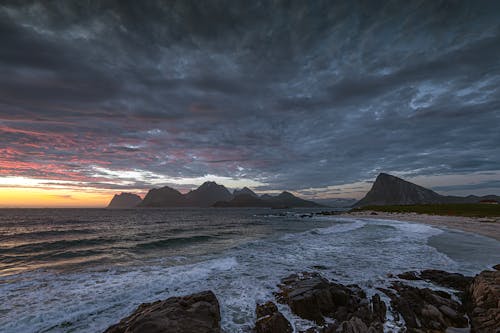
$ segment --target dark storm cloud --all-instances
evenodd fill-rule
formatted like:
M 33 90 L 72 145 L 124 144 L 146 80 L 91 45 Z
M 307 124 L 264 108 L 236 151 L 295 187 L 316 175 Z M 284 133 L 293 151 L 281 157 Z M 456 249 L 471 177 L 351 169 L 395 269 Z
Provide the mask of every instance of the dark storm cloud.
M 370 179 L 382 170 L 410 175 L 463 174 L 500 169 L 500 26 L 497 3 L 484 1 L 414 1 L 407 3 L 360 1 L 266 1 L 260 2 L 216 1 L 196 2 L 74 1 L 6 2 L 0 5 L 0 140 L 2 175 L 18 175 L 80 181 L 107 188 L 148 188 L 147 176 L 133 184 L 113 183 L 111 177 L 95 170 L 138 170 L 168 177 L 199 177 L 206 174 L 252 179 L 267 183 L 262 189 L 297 189 L 311 194 L 318 188 Z

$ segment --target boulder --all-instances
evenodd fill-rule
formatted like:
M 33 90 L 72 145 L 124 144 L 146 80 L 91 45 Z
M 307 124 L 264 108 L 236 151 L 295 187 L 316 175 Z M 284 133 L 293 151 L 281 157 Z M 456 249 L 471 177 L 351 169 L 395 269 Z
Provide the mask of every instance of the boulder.
M 289 322 L 278 309 L 276 305 L 272 302 L 267 302 L 261 305 L 257 304 L 256 311 L 257 320 L 255 326 L 255 333 L 292 333 L 293 331 L 291 324 Z
M 283 279 L 279 287 L 281 291 L 276 295 L 279 302 L 289 305 L 293 313 L 301 317 L 315 322 L 319 325 L 324 325 L 326 321 L 325 317 L 330 318 L 343 325 L 344 329 L 350 331 L 360 329 L 364 327 L 370 328 L 373 332 L 382 332 L 383 323 L 386 317 L 386 306 L 378 294 L 373 296 L 370 301 L 363 290 L 356 285 L 344 285 L 328 281 L 319 274 L 306 272 L 301 274 L 295 274 Z M 336 325 L 327 325 L 322 328 L 312 328 L 312 332 L 332 332 L 336 330 Z M 364 325 L 359 325 L 360 320 Z
M 104 333 L 189 333 L 193 332 L 202 333 L 221 333 L 219 304 L 215 295 L 210 291 L 203 291 L 203 292 L 181 297 L 172 297 L 165 300 L 142 304 L 129 316 L 123 319 L 118 323 L 108 328 Z
M 465 276 L 461 274 L 457 273 L 450 273 L 445 271 L 439 270 L 430 269 L 428 270 L 424 270 L 420 272 L 412 271 L 408 271 L 397 275 L 400 279 L 409 280 L 425 280 L 444 287 L 454 289 L 458 291 L 465 291 L 469 286 L 472 281 L 472 277 Z
M 494 271 L 484 271 L 477 275 L 470 286 L 467 294 L 466 301 L 471 322 L 472 330 L 476 332 L 487 333 L 496 333 L 500 331 L 500 270 Z
M 408 329 L 430 331 L 434 330 L 443 331 L 449 327 L 464 328 L 468 327 L 468 323 L 464 309 L 460 303 L 451 299 L 451 296 L 441 291 L 435 291 L 428 288 L 419 288 L 406 285 L 399 282 L 394 282 L 391 287 L 396 293 L 385 291 L 391 299 L 392 308 L 402 316 Z
M 473 278 L 457 273 L 450 273 L 445 271 L 439 270 L 425 270 L 420 272 L 420 277 L 425 280 L 429 281 L 441 286 L 461 291 L 465 291 L 471 283 Z

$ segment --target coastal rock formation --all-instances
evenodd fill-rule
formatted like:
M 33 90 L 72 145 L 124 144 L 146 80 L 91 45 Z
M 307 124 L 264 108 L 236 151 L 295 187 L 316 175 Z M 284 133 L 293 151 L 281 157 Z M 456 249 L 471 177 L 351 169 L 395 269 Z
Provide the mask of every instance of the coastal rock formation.
M 219 304 L 215 295 L 210 291 L 205 291 L 191 295 L 182 297 L 172 297 L 165 300 L 140 305 L 131 315 L 123 319 L 118 323 L 108 328 L 104 333 L 191 333 L 195 332 L 200 333 L 221 333 Z
M 383 290 L 391 299 L 391 306 L 395 311 L 396 316 L 401 315 L 405 322 L 407 328 L 411 330 L 422 330 L 426 332 L 435 330 L 439 331 L 443 331 L 450 327 L 457 328 L 464 328 L 468 327 L 468 322 L 465 316 L 465 310 L 460 303 L 452 299 L 451 295 L 445 292 L 432 290 L 428 288 L 419 288 L 403 284 L 398 282 L 394 282 L 391 287 L 392 291 L 388 290 Z
M 494 333 L 500 332 L 500 270 L 494 271 L 484 271 L 474 277 L 473 281 L 468 290 L 467 301 L 467 305 L 469 312 L 469 316 L 471 320 L 472 327 L 475 332 Z
M 327 280 L 318 273 L 305 272 L 291 275 L 282 279 L 275 296 L 277 301 L 290 309 L 296 315 L 313 323 L 311 327 L 298 333 L 380 333 L 384 330 L 388 310 L 399 328 L 405 332 L 432 333 L 436 332 L 457 333 L 475 332 L 482 333 L 500 333 L 500 271 L 483 271 L 472 279 L 457 273 L 450 273 L 438 270 L 425 270 L 420 272 L 408 272 L 398 275 L 399 280 L 391 274 L 388 288 L 377 288 L 390 299 L 390 310 L 380 295 L 375 293 L 370 298 L 358 285 L 345 285 Z M 169 298 L 165 300 L 141 305 L 129 316 L 107 329 L 104 333 L 165 333 L 204 332 L 221 333 L 219 304 L 214 294 L 210 291 L 204 291 L 193 295 Z M 256 320 L 253 333 L 288 333 L 295 332 L 293 326 L 279 310 L 275 303 L 270 301 L 256 306 Z M 426 288 L 421 288 L 403 283 L 400 279 L 417 280 L 424 279 L 431 283 L 449 288 L 461 297 L 463 301 L 445 291 Z
M 255 326 L 255 333 L 292 333 L 293 331 L 291 324 L 289 322 L 278 309 L 274 303 L 269 301 L 263 304 L 258 304 L 256 308 L 256 314 L 257 320 Z
M 132 208 L 136 207 L 140 204 L 142 200 L 141 197 L 135 194 L 131 193 L 122 192 L 121 194 L 115 194 L 114 196 L 108 205 L 107 208 L 117 209 Z
M 466 197 L 452 196 L 443 196 L 431 190 L 388 174 L 384 173 L 380 173 L 377 177 L 369 192 L 359 201 L 352 206 L 356 207 L 390 205 L 407 205 L 453 203 L 479 203 L 485 200 L 500 202 L 500 196 L 489 195 L 480 197 L 472 195 Z
M 399 274 L 398 277 L 402 279 L 409 280 L 425 280 L 433 283 L 437 285 L 465 292 L 474 278 L 466 276 L 458 273 L 450 273 L 445 271 L 439 270 L 430 269 L 428 270 L 424 270 L 419 273 L 414 271 L 406 272 Z
M 310 320 L 321 326 L 321 330 L 310 330 L 310 332 L 334 332 L 340 327 L 340 332 L 382 332 L 386 316 L 386 307 L 384 302 L 380 299 L 379 295 L 374 295 L 370 301 L 363 290 L 356 285 L 346 286 L 328 281 L 319 274 L 306 272 L 301 274 L 295 274 L 283 279 L 279 287 L 281 291 L 275 295 L 279 302 L 287 304 L 294 313 L 302 318 Z M 335 319 L 334 323 L 326 324 L 325 317 Z

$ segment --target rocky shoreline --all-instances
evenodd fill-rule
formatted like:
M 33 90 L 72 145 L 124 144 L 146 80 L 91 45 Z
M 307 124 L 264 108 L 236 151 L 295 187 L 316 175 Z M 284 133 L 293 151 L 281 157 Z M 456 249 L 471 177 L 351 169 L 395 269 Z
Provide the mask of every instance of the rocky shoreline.
M 275 302 L 288 306 L 293 314 L 309 322 L 311 327 L 297 332 L 310 333 L 355 333 L 402 332 L 491 333 L 500 333 L 500 265 L 496 265 L 492 270 L 486 270 L 473 277 L 438 270 L 410 271 L 395 276 L 391 275 L 387 276 L 388 288 L 378 288 L 379 293 L 368 296 L 358 285 L 345 285 L 330 281 L 315 272 L 304 272 L 291 275 L 282 279 L 275 294 L 275 299 L 256 305 L 256 321 L 254 327 L 248 332 L 261 333 L 294 333 L 291 323 L 279 310 Z M 181 333 L 195 332 L 232 333 L 222 331 L 219 303 L 215 294 L 209 290 L 198 293 L 140 305 L 132 314 L 107 329 L 104 333 Z M 395 328 L 387 326 L 389 315 L 399 326 Z M 417 286 L 415 282 L 425 282 L 433 288 Z

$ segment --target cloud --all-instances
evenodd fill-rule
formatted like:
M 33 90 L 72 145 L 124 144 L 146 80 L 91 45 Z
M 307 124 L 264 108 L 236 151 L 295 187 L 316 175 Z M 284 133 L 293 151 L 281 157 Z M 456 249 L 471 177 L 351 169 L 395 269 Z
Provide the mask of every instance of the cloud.
M 201 179 L 210 174 L 227 181 L 238 178 L 254 182 L 260 191 L 290 189 L 312 196 L 362 190 L 330 187 L 373 179 L 380 171 L 401 173 L 411 177 L 496 171 L 500 169 L 500 58 L 500 24 L 496 15 L 499 4 L 421 1 L 410 4 L 330 1 L 221 2 L 151 2 L 117 1 L 81 3 L 77 1 L 51 2 L 6 2 L 0 6 L 0 128 L 0 175 L 71 181 L 108 189 L 142 189 L 157 185 L 148 175 L 159 175 L 161 179 Z M 135 180 L 122 175 L 135 170 L 143 172 Z M 96 168 L 120 171 L 112 175 L 95 172 Z

